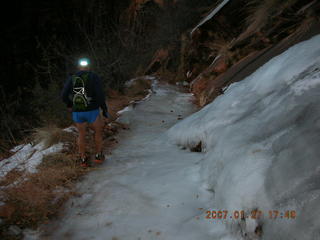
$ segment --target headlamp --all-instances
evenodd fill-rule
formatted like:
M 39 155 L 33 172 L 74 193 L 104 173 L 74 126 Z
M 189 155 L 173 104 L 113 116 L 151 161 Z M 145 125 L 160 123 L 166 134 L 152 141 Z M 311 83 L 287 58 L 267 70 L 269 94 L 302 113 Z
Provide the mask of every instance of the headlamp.
M 88 66 L 90 64 L 90 60 L 86 58 L 81 58 L 80 60 L 79 58 L 78 64 L 79 66 L 84 67 Z

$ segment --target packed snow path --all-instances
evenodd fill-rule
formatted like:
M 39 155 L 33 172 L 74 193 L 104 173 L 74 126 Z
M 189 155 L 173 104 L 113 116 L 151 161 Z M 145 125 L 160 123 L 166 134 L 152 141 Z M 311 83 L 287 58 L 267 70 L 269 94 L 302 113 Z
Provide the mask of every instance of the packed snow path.
M 168 142 L 165 131 L 177 122 L 180 115 L 184 117 L 191 114 L 195 109 L 190 101 L 192 97 L 190 94 L 180 93 L 172 86 L 155 84 L 153 95 L 139 104 L 131 111 L 125 111 L 119 120 L 130 125 L 130 131 L 124 131 L 118 136 L 119 144 L 102 167 L 88 175 L 78 186 L 78 191 L 83 195 L 78 198 L 73 198 L 67 205 L 64 217 L 52 225 L 45 237 L 49 239 L 103 239 L 126 240 L 177 239 L 190 240 L 199 239 L 203 240 L 210 239 L 208 233 L 211 224 L 200 216 L 204 211 L 205 203 L 209 201 L 211 194 L 207 191 L 200 188 L 199 164 L 202 154 L 180 149 L 175 145 Z
M 48 239 L 106 239 L 117 240 L 130 239 L 150 240 L 154 239 L 231 240 L 255 240 L 259 238 L 256 233 L 262 228 L 262 239 L 295 239 L 311 240 L 320 239 L 319 203 L 320 197 L 320 167 L 319 163 L 320 121 L 320 34 L 310 39 L 295 45 L 280 55 L 272 59 L 242 81 L 231 85 L 222 95 L 196 113 L 191 114 L 194 110 L 190 101 L 190 95 L 177 92 L 174 87 L 156 85 L 154 94 L 131 111 L 125 111 L 121 120 L 130 124 L 131 130 L 122 133 L 119 137 L 121 142 L 108 162 L 100 169 L 89 175 L 86 180 L 79 184 L 79 191 L 83 193 L 82 197 L 70 201 L 66 215 L 53 230 Z M 228 210 L 230 214 L 225 219 L 205 220 L 206 210 Z M 197 145 L 201 140 L 203 153 L 194 153 L 180 149 L 176 145 L 192 147 Z M 250 217 L 250 212 L 257 209 L 262 213 L 260 218 Z M 245 211 L 246 217 L 240 219 L 231 213 Z M 278 218 L 270 218 L 270 212 L 276 211 L 280 213 Z M 287 211 L 294 212 L 289 219 L 284 216 Z M 186 119 L 178 122 L 179 113 Z M 205 189 L 211 189 L 212 193 Z

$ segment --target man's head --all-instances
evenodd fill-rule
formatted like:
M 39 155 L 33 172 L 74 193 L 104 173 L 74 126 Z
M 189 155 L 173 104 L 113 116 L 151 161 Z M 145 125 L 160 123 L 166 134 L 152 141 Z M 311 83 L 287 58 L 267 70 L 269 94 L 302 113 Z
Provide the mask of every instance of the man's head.
M 81 58 L 78 60 L 78 64 L 77 65 L 79 70 L 83 71 L 91 69 L 90 68 L 90 60 L 87 58 Z

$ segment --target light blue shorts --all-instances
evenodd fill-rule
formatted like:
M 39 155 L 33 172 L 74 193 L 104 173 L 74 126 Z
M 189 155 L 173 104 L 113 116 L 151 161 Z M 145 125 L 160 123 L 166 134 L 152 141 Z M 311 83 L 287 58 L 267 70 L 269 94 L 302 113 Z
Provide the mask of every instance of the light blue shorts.
M 72 112 L 72 117 L 74 122 L 78 123 L 82 123 L 87 122 L 91 124 L 92 123 L 96 120 L 100 112 L 99 108 L 94 110 L 82 112 Z

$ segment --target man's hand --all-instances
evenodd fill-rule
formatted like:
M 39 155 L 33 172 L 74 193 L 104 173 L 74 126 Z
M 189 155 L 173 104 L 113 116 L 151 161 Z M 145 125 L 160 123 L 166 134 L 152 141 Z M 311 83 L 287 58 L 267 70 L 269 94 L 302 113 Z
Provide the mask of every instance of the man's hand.
M 110 120 L 110 115 L 109 117 L 108 111 L 102 111 L 103 119 L 103 120 L 105 126 L 109 124 Z
M 106 118 L 110 118 L 108 111 L 103 110 L 102 115 Z

